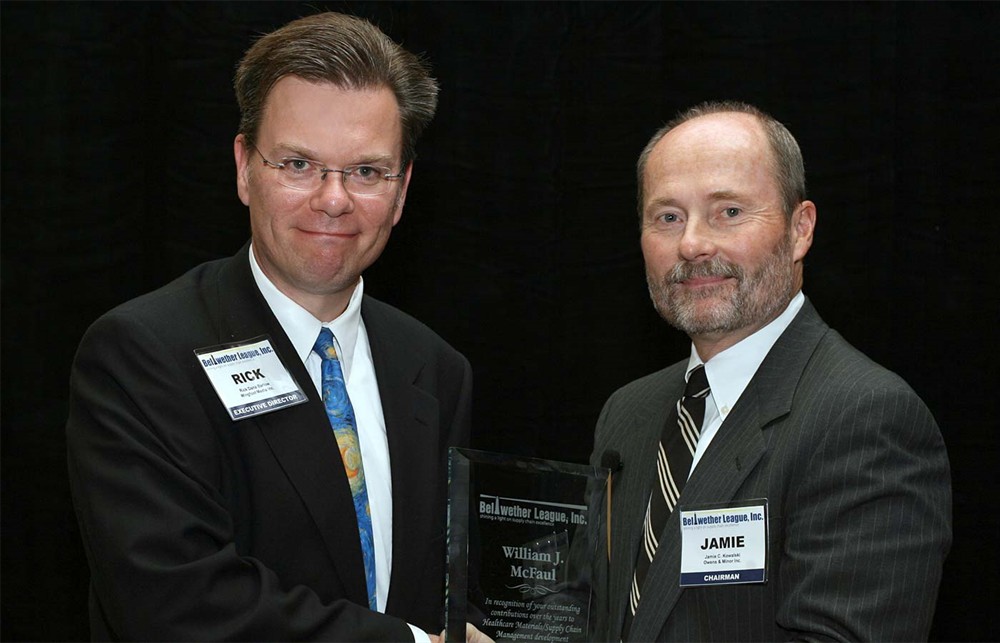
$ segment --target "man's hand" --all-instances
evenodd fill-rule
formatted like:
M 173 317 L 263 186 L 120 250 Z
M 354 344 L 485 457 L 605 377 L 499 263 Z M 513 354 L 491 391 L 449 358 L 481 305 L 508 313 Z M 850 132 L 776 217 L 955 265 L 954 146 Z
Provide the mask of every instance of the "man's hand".
M 491 638 L 477 629 L 476 627 L 469 623 L 466 623 L 466 643 L 495 643 Z M 432 643 L 444 643 L 445 639 L 445 631 L 442 631 L 440 635 L 428 635 Z
M 469 623 L 466 624 L 466 643 L 495 643 L 491 638 L 477 629 L 476 627 Z

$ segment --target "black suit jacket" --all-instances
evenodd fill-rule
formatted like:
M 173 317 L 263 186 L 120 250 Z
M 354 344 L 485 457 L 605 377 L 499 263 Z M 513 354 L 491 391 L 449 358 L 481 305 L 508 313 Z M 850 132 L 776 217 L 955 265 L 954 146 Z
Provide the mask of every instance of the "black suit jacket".
M 434 633 L 443 628 L 447 446 L 467 444 L 470 428 L 471 369 L 467 360 L 426 327 L 392 307 L 366 296 L 362 304 L 387 430 L 393 493 L 393 569 L 385 615 L 369 612 L 356 520 L 347 479 L 327 416 L 304 367 L 253 281 L 245 248 L 233 258 L 203 264 L 165 287 L 116 308 L 95 322 L 82 341 L 72 370 L 70 412 L 67 428 L 70 482 L 91 573 L 90 611 L 93 637 L 100 639 L 291 640 L 413 640 L 406 621 Z M 309 399 L 308 403 L 232 422 L 192 351 L 266 335 Z
M 768 499 L 770 539 L 767 583 L 680 588 L 680 512 L 674 512 L 666 524 L 630 632 L 630 640 L 920 640 L 928 636 L 944 559 L 950 545 L 950 478 L 945 448 L 938 428 L 924 404 L 900 378 L 869 360 L 828 327 L 808 301 L 768 354 L 688 480 L 679 501 L 679 506 L 762 498 Z M 622 387 L 605 404 L 596 432 L 594 464 L 606 450 L 620 451 L 624 467 L 614 480 L 610 569 L 604 555 L 600 563 L 598 612 L 609 616 L 598 638 L 618 641 L 655 467 L 655 449 L 670 408 L 683 393 L 686 360 Z

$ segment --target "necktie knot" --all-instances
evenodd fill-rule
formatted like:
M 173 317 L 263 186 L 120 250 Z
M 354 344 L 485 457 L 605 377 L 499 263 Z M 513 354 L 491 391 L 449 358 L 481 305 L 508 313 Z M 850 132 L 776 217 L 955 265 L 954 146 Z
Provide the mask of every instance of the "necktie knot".
M 704 398 L 709 394 L 710 390 L 704 365 L 699 365 L 691 371 L 684 393 L 684 398 Z
M 317 353 L 323 360 L 332 359 L 338 359 L 338 355 L 334 343 L 334 337 L 330 329 L 323 327 L 320 331 L 319 335 L 313 347 L 313 351 Z

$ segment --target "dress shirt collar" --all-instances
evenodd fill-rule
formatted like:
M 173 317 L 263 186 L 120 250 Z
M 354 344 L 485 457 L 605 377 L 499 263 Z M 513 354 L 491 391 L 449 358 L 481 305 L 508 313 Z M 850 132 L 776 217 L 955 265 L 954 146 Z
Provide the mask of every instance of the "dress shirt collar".
M 704 364 L 711 391 L 710 400 L 713 400 L 719 415 L 724 419 L 735 405 L 762 362 L 775 343 L 801 309 L 806 299 L 800 290 L 781 314 L 769 323 L 751 335 L 716 355 Z M 694 368 L 703 363 L 692 343 L 686 375 L 686 379 Z
M 363 279 L 359 277 L 359 281 L 344 312 L 335 319 L 327 323 L 323 323 L 277 288 L 263 272 L 257 262 L 251 245 L 249 259 L 252 273 L 257 286 L 283 329 L 289 338 L 303 364 L 309 356 L 322 327 L 329 327 L 335 338 L 339 357 L 346 375 L 353 361 L 353 357 L 361 319 L 361 304 L 363 293 Z

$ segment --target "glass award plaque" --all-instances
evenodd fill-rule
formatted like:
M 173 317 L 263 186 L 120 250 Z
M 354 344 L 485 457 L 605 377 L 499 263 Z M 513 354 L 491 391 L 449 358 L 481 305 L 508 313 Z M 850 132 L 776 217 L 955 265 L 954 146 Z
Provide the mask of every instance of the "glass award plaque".
M 448 550 L 446 634 L 447 641 L 465 641 L 465 622 L 471 623 L 496 641 L 537 641 L 568 642 L 588 640 L 592 600 L 591 567 L 604 518 L 603 510 L 608 469 L 584 465 L 558 462 L 451 447 L 449 457 Z

